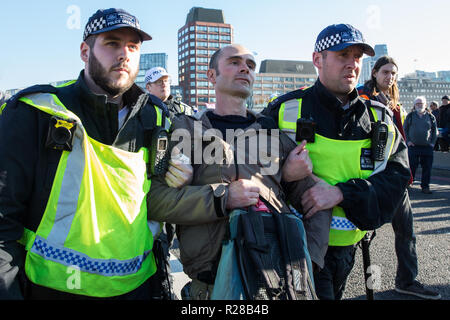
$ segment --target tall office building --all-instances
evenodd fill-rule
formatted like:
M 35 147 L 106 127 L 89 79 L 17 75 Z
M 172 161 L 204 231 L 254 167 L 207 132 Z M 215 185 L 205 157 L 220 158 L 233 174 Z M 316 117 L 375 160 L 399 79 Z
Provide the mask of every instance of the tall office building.
M 272 60 L 263 60 L 258 73 L 256 74 L 256 78 L 254 83 L 252 95 L 248 103 L 249 108 L 250 108 L 257 112 L 261 111 L 267 104 L 271 96 L 275 95 L 279 96 L 291 91 L 293 91 L 305 86 L 310 86 L 316 81 L 317 77 L 316 69 L 311 61 Z
M 182 91 L 183 101 L 191 106 L 203 107 L 215 104 L 215 94 L 213 86 L 209 83 L 206 73 L 211 55 L 217 50 L 222 47 L 232 43 L 233 35 L 233 30 L 231 24 L 226 24 L 224 18 L 222 10 L 197 7 L 193 7 L 189 12 L 186 19 L 185 25 L 178 30 L 178 70 L 180 91 Z
M 363 59 L 362 68 L 358 83 L 360 84 L 364 84 L 365 82 L 371 78 L 371 73 L 372 69 L 375 64 L 376 61 L 381 57 L 385 55 L 388 55 L 387 45 L 385 44 L 379 44 L 374 46 L 375 56 L 371 57 L 367 57 Z
M 437 78 L 430 78 L 430 73 L 417 72 L 404 77 L 398 81 L 399 95 L 400 102 L 409 113 L 413 108 L 415 98 L 419 96 L 425 96 L 427 100 L 427 105 L 434 100 L 440 104 L 442 96 L 446 95 L 450 95 L 450 82 Z M 428 77 L 423 76 L 428 74 Z
M 138 75 L 135 81 L 136 84 L 145 90 L 145 75 L 146 71 L 154 67 L 164 67 L 167 71 L 167 67 L 168 55 L 165 53 L 149 53 L 147 54 L 141 54 L 140 58 L 139 71 Z

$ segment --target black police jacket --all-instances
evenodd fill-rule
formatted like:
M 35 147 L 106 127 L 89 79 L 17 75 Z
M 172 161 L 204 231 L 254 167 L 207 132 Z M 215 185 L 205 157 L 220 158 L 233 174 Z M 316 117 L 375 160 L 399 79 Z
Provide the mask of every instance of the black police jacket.
M 410 175 L 406 144 L 396 127 L 396 134 L 393 149 L 385 170 L 366 179 L 352 179 L 335 185 L 342 191 L 344 200 L 339 204 L 345 211 L 347 218 L 361 230 L 373 230 L 390 221 L 404 194 Z M 372 123 L 371 114 L 367 108 L 374 102 L 366 101 L 359 97 L 355 88 L 349 95 L 349 107 L 345 111 L 341 106 L 341 102 L 321 84 L 319 79 L 313 86 L 304 90 L 297 90 L 281 96 L 269 103 L 262 113 L 273 118 L 278 124 L 278 111 L 282 102 L 297 98 L 302 98 L 302 117 L 312 117 L 316 123 L 316 132 L 325 137 L 338 140 L 357 140 L 371 138 Z
M 169 116 L 166 107 L 158 102 L 153 100 L 134 84 L 124 95 L 124 103 L 131 109 L 122 129 L 118 129 L 118 105 L 106 102 L 106 95 L 94 95 L 87 87 L 84 78 L 84 72 L 82 70 L 76 83 L 58 89 L 47 85 L 30 87 L 11 98 L 0 116 L 0 289 L 0 299 L 18 299 L 30 297 L 49 298 L 77 298 L 64 293 L 32 285 L 26 278 L 23 268 L 25 251 L 16 241 L 21 238 L 24 227 L 36 232 L 42 217 L 50 192 L 58 163 L 61 155 L 61 151 L 46 148 L 45 144 L 51 116 L 19 101 L 18 97 L 35 92 L 48 92 L 56 94 L 62 103 L 79 117 L 89 136 L 104 144 L 110 145 L 132 152 L 136 152 L 147 143 L 144 137 L 148 137 L 156 124 L 156 112 L 153 105 L 158 105 L 163 111 L 164 116 Z

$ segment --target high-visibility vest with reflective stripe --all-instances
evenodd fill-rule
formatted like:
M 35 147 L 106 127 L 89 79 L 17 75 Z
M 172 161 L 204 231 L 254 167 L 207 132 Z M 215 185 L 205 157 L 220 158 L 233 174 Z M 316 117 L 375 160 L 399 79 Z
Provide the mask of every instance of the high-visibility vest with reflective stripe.
M 400 116 L 402 124 L 403 125 L 407 115 L 407 113 L 403 106 L 400 104 L 398 104 L 398 105 L 400 112 Z
M 57 290 L 76 294 L 99 297 L 117 296 L 134 290 L 146 281 L 157 269 L 152 251 L 153 237 L 147 222 L 147 203 L 146 199 L 151 183 L 147 175 L 148 150 L 144 147 L 134 154 L 99 142 L 89 137 L 80 120 L 75 114 L 65 108 L 56 95 L 45 93 L 37 93 L 20 98 L 21 101 L 46 113 L 67 120 L 76 120 L 77 125 L 74 137 L 72 151 L 63 151 L 58 165 L 48 201 L 40 223 L 36 231 L 25 230 L 21 242 L 27 250 L 25 269 L 28 278 L 34 283 Z M 159 121 L 161 126 L 161 113 L 155 105 Z
M 366 179 L 371 175 L 384 170 L 391 152 L 395 138 L 395 132 L 394 125 L 390 117 L 386 116 L 385 119 L 388 124 L 389 132 L 384 161 L 376 161 L 374 164 L 374 170 L 365 170 L 361 169 L 361 152 L 365 149 L 371 149 L 371 139 L 353 140 L 337 140 L 328 138 L 315 133 L 315 143 L 308 143 L 306 146 L 313 164 L 313 173 L 327 182 L 332 185 L 354 178 Z M 337 206 L 332 209 L 332 220 L 330 228 L 329 246 L 345 246 L 354 244 L 361 240 L 366 231 L 359 230 L 351 221 L 347 219 L 344 211 L 341 207 Z M 279 128 L 290 136 L 295 142 L 296 123 L 297 119 L 301 117 L 301 111 L 302 99 L 293 99 L 285 102 L 280 105 L 279 114 Z M 375 121 L 381 118 L 381 112 L 378 108 L 370 107 Z

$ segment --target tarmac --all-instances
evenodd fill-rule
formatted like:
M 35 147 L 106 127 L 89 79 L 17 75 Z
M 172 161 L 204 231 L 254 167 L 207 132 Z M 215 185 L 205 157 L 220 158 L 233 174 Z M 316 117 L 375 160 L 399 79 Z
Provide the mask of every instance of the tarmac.
M 418 275 L 416 279 L 428 288 L 438 291 L 441 295 L 441 300 L 450 300 L 450 153 L 435 152 L 430 188 L 433 193 L 429 195 L 421 192 L 420 181 L 421 170 L 417 171 L 415 181 L 409 191 L 414 217 L 414 230 L 416 237 L 416 249 L 418 261 Z M 417 297 L 398 293 L 394 290 L 397 262 L 394 246 L 394 232 L 390 223 L 376 230 L 376 235 L 370 246 L 371 264 L 376 267 L 372 275 L 377 277 L 373 283 L 374 288 L 374 300 L 422 300 Z M 343 297 L 344 300 L 361 300 L 366 298 L 361 249 L 357 249 L 355 260 L 355 264 L 349 277 Z
M 419 181 L 415 181 L 409 191 L 414 217 L 414 229 L 416 237 L 416 248 L 418 260 L 418 275 L 416 279 L 429 288 L 440 292 L 442 300 L 450 300 L 450 153 L 435 152 L 430 189 L 434 192 L 430 195 L 422 193 Z M 394 290 L 397 261 L 394 246 L 394 234 L 392 226 L 389 222 L 376 230 L 376 235 L 371 244 L 370 250 L 372 270 L 374 294 L 374 300 L 422 300 L 413 296 L 398 293 Z M 363 272 L 361 248 L 357 249 L 355 259 L 355 264 L 348 279 L 346 288 L 342 300 L 366 300 L 365 281 Z M 180 290 L 189 279 L 182 271 L 182 266 L 178 259 L 179 253 L 176 245 L 172 250 L 171 262 L 174 279 L 174 287 L 175 295 L 180 299 Z M 420 179 L 421 169 L 417 170 L 416 179 Z

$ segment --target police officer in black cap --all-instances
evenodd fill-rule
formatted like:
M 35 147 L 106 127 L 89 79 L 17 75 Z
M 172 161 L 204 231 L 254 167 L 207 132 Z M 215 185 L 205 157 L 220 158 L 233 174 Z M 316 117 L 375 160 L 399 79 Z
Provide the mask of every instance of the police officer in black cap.
M 133 83 L 138 73 L 141 43 L 153 39 L 142 30 L 136 17 L 121 9 L 97 10 L 86 25 L 79 55 L 86 66 L 77 79 L 60 87 L 36 86 L 26 89 L 10 99 L 2 111 L 0 119 L 0 223 L 0 299 L 150 299 L 154 297 L 152 281 L 156 268 L 152 246 L 159 224 L 151 232 L 147 219 L 147 193 L 150 186 L 150 169 L 148 155 L 156 130 L 163 131 L 168 127 L 166 107 L 158 100 L 153 100 Z M 189 180 L 192 170 L 189 164 L 172 163 L 171 176 L 168 184 L 174 187 L 180 186 Z
M 383 105 L 376 102 L 368 102 L 359 97 L 356 88 L 364 54 L 374 56 L 374 49 L 366 43 L 360 31 L 349 24 L 335 24 L 327 27 L 318 34 L 313 54 L 313 62 L 318 70 L 319 78 L 313 86 L 288 93 L 271 101 L 263 113 L 272 117 L 279 127 L 299 143 L 304 139 L 308 141 L 306 148 L 313 164 L 313 172 L 321 181 L 302 195 L 302 202 L 305 218 L 304 223 L 308 224 L 307 217 L 315 214 L 320 210 L 333 208 L 328 246 L 322 246 L 325 256 L 324 263 L 316 270 L 315 277 L 316 293 L 320 299 L 338 300 L 342 298 L 347 278 L 353 267 L 356 245 L 364 236 L 366 230 L 373 230 L 390 221 L 404 193 L 410 176 L 406 145 L 398 131 L 393 124 L 390 113 Z M 296 180 L 296 171 L 293 167 L 289 172 L 284 171 L 285 179 Z M 301 132 L 309 132 L 308 136 L 302 137 Z

